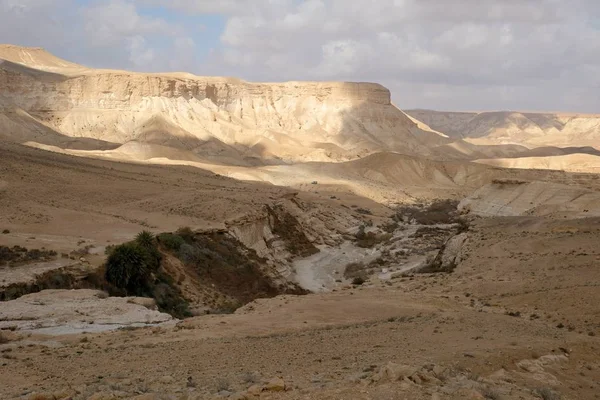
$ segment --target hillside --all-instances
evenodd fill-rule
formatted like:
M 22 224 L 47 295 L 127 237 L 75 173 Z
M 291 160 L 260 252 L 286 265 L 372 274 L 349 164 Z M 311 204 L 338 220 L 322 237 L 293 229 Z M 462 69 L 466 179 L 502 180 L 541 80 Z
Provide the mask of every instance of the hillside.
M 107 70 L 93 70 L 61 60 L 42 50 L 3 45 L 0 51 L 0 101 L 0 128 L 4 137 L 20 143 L 31 142 L 65 148 L 114 148 L 132 141 L 161 145 L 205 155 L 208 146 L 211 157 L 223 153 L 235 159 L 237 164 L 278 163 L 302 160 L 345 160 L 382 150 L 411 154 L 429 155 L 428 141 L 442 137 L 435 133 L 423 130 L 390 102 L 390 92 L 379 84 L 365 83 L 319 82 L 253 83 L 231 78 L 200 77 L 182 73 L 147 74 Z
M 530 148 L 544 146 L 567 147 L 595 147 L 596 150 L 600 149 L 600 115 L 573 114 L 561 113 L 531 113 L 506 111 L 474 113 L 470 112 L 451 112 L 427 110 L 406 110 L 407 114 L 425 123 L 433 129 L 443 133 L 454 139 L 463 139 L 473 144 L 486 145 L 501 145 L 508 144 L 525 146 Z

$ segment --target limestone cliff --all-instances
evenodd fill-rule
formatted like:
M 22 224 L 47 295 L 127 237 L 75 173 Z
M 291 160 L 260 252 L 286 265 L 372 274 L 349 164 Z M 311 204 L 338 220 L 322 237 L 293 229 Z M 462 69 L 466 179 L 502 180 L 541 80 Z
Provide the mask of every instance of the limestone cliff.
M 431 154 L 426 145 L 432 136 L 390 103 L 390 92 L 380 85 L 371 83 L 314 82 L 251 83 L 232 78 L 200 77 L 182 73 L 148 74 L 108 70 L 94 70 L 59 59 L 40 49 L 19 48 L 14 46 L 0 46 L 0 99 L 0 135 L 21 142 L 35 142 L 47 145 L 69 147 L 63 138 L 87 138 L 118 145 L 134 141 L 191 150 L 201 157 L 214 157 L 220 154 L 240 162 L 259 159 L 274 162 L 305 160 L 344 160 L 382 150 L 424 155 Z

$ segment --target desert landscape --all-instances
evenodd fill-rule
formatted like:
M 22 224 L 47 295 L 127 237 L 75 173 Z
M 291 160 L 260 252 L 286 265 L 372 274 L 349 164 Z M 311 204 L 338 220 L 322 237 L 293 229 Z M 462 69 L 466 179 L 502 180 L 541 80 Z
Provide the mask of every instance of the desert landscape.
M 0 398 L 40 400 L 193 399 L 432 399 L 600 399 L 600 115 L 564 113 L 403 111 L 394 106 L 389 89 L 376 83 L 318 82 L 253 83 L 234 78 L 202 77 L 187 73 L 145 73 L 91 68 L 58 58 L 45 50 L 6 44 L 0 47 Z

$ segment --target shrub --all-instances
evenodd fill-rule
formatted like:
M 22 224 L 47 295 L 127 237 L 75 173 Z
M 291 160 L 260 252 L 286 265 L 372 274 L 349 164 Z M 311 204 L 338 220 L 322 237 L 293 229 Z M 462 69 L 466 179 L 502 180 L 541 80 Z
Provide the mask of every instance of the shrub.
M 138 244 L 143 247 L 147 248 L 151 248 L 155 247 L 155 237 L 153 233 L 144 230 L 137 234 L 135 241 Z
M 458 202 L 454 200 L 436 200 L 428 206 L 419 205 L 411 206 L 405 206 L 398 209 L 396 215 L 396 220 L 402 220 L 404 216 L 410 221 L 414 220 L 417 224 L 424 225 L 447 224 L 456 222 L 457 216 L 457 210 Z
M 545 387 L 546 388 L 541 388 L 536 390 L 536 394 L 541 398 L 544 400 L 560 400 L 562 396 L 558 393 L 549 388 Z
M 367 233 L 357 237 L 357 241 L 356 243 L 358 247 L 365 248 L 371 248 L 381 243 L 389 241 L 394 235 L 388 233 L 384 234 L 379 234 L 372 232 Z
M 0 344 L 5 344 L 11 341 L 7 335 L 1 331 L 0 332 Z
M 134 242 L 132 243 L 126 243 L 115 247 L 107 259 L 105 276 L 107 281 L 119 288 L 125 289 L 129 292 L 134 293 L 139 293 L 141 289 L 146 288 L 150 275 L 152 261 L 147 250 L 138 244 Z
M 501 396 L 499 392 L 495 389 L 490 387 L 484 387 L 480 392 L 484 397 L 485 399 L 494 400 L 500 400 Z
M 137 244 L 147 251 L 148 255 L 149 267 L 152 271 L 156 271 L 160 266 L 161 259 L 161 255 L 158 249 L 155 236 L 150 232 L 146 231 L 142 231 L 136 236 L 135 243 Z
M 179 249 L 177 256 L 183 263 L 187 265 L 197 263 L 202 261 L 200 251 L 197 246 L 184 243 Z
M 180 236 L 176 234 L 168 233 L 163 233 L 158 236 L 158 240 L 160 244 L 161 244 L 168 249 L 172 251 L 178 251 L 183 244 L 185 244 L 185 240 Z
M 10 230 L 6 229 L 5 229 L 1 232 L 4 234 L 9 234 L 10 232 Z
M 365 279 L 363 277 L 359 276 L 360 277 L 357 277 L 352 280 L 352 284 L 355 285 L 359 286 L 364 284 L 365 283 Z
M 174 286 L 173 282 L 170 282 L 169 276 L 161 274 L 159 277 L 160 283 L 156 284 L 152 289 L 152 295 L 161 311 L 166 312 L 177 318 L 183 318 L 190 317 L 192 314 L 189 308 L 189 304 L 183 297 L 180 291 Z

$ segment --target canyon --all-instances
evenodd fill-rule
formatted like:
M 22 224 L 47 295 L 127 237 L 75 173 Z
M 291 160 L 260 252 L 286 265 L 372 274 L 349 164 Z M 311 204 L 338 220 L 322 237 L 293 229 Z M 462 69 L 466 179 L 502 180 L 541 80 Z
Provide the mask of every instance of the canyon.
M 377 83 L 327 82 L 249 83 L 236 78 L 201 77 L 186 73 L 155 74 L 93 69 L 63 60 L 41 49 L 0 44 L 0 397 L 10 399 L 239 399 L 594 399 L 600 391 L 598 232 L 600 213 L 599 116 L 510 112 L 461 113 L 398 109 L 391 101 L 390 91 Z M 147 274 L 148 288 L 119 287 L 106 273 L 117 248 L 141 246 L 150 245 L 159 264 Z

